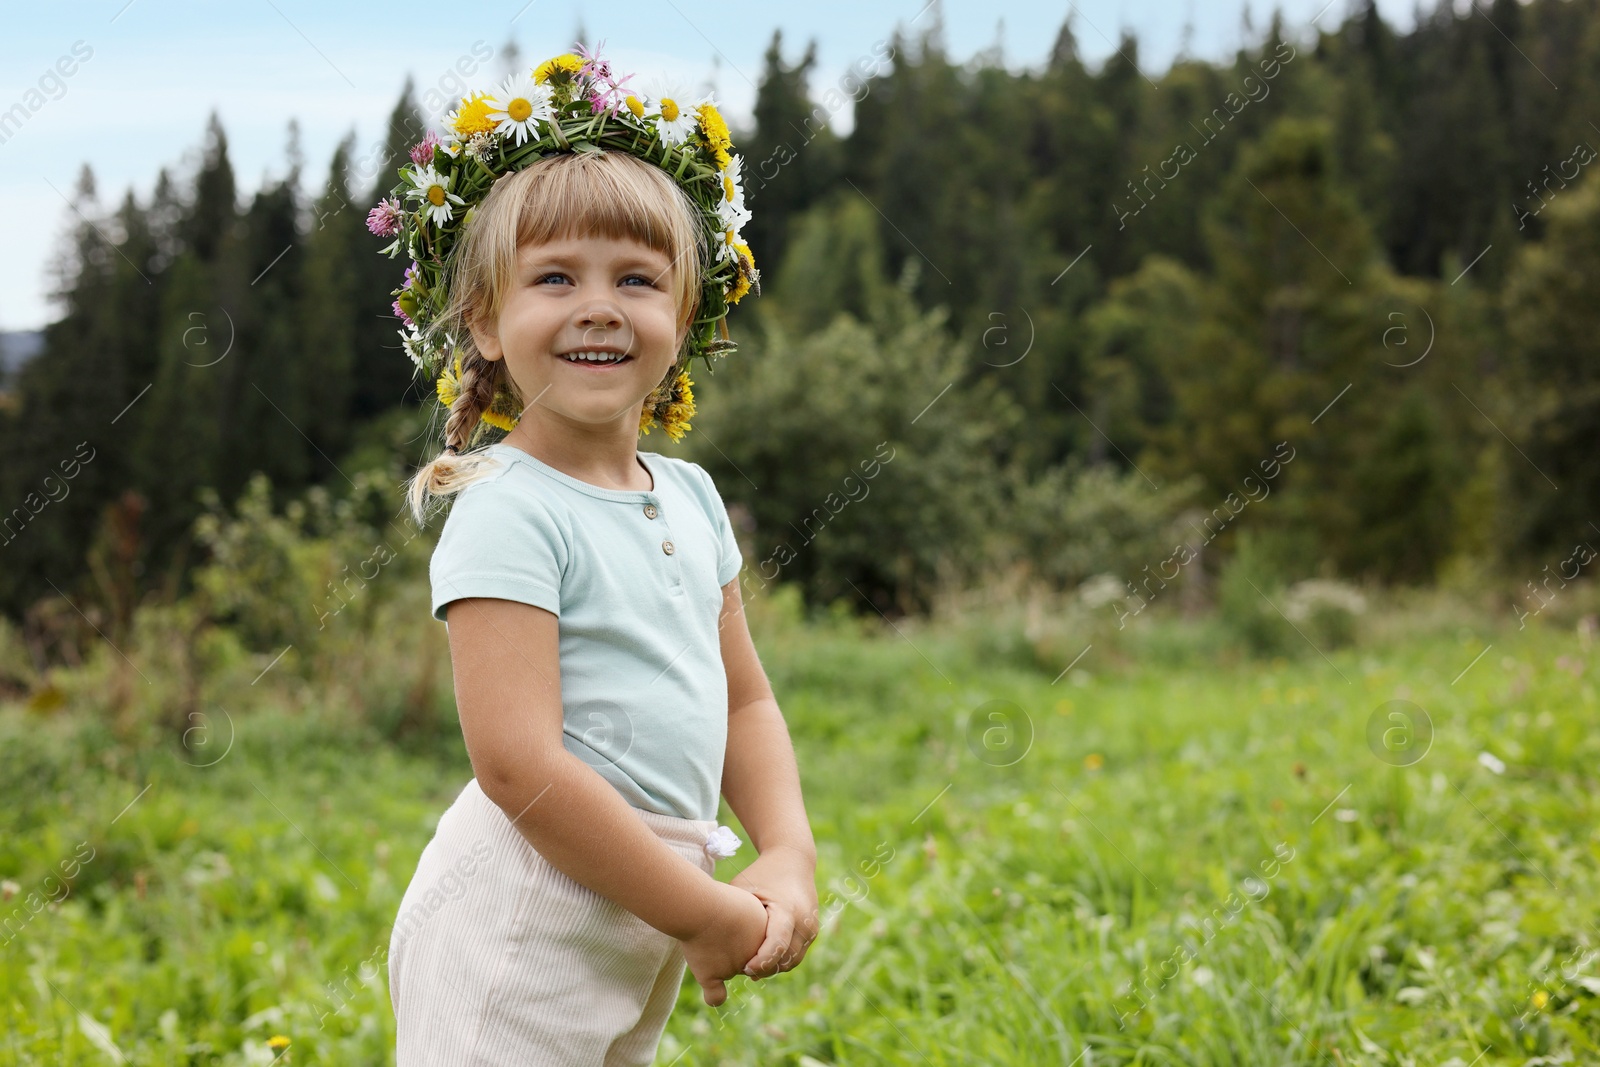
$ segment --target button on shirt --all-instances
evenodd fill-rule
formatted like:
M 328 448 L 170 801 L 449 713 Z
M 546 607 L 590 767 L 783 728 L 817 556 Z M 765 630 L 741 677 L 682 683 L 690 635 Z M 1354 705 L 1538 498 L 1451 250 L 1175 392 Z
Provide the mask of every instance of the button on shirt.
M 433 618 L 447 622 L 447 605 L 462 597 L 491 597 L 531 604 L 558 615 L 564 746 L 599 772 L 634 806 L 691 820 L 716 818 L 727 735 L 727 682 L 718 639 L 723 586 L 738 575 L 742 560 L 725 507 L 709 475 L 697 464 L 651 452 L 636 453 L 655 483 L 649 491 L 601 488 L 566 474 L 514 446 L 498 443 L 483 450 L 501 465 L 456 494 L 430 562 Z

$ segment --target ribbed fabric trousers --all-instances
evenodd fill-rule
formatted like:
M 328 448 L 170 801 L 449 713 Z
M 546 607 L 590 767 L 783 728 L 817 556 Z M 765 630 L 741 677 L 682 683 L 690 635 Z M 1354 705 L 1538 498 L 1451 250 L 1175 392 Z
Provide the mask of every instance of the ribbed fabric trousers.
M 391 936 L 388 960 L 390 995 L 397 1022 L 397 1067 L 619 1067 L 651 1064 L 687 968 L 678 941 L 555 868 L 529 844 L 504 811 L 484 794 L 474 777 L 443 815 L 404 895 Z M 717 824 L 714 820 L 687 820 L 634 807 L 635 813 L 667 844 L 711 874 L 716 862 L 703 846 Z

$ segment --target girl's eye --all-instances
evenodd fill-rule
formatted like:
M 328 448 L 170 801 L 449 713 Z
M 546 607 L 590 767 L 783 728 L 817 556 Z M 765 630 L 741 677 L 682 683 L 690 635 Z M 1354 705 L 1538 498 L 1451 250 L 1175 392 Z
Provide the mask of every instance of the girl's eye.
M 566 279 L 570 280 L 564 272 L 549 272 L 539 275 L 535 280 L 535 284 L 542 284 L 552 278 Z M 632 274 L 623 278 L 624 282 L 636 280 L 643 282 L 646 286 L 653 287 L 655 282 L 648 276 L 640 274 Z

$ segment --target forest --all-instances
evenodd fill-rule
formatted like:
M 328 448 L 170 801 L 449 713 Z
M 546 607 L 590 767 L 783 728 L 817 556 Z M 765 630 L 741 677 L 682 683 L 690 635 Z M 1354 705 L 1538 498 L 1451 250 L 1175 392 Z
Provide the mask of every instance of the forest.
M 1494 584 L 1522 611 L 1536 608 L 1539 582 L 1572 580 L 1593 557 L 1600 375 L 1591 287 L 1600 254 L 1600 195 L 1586 172 L 1600 134 L 1600 26 L 1595 0 L 1501 0 L 1460 14 L 1441 4 L 1401 34 L 1372 5 L 1292 35 L 1279 17 L 1229 64 L 1181 58 L 1157 78 L 1144 71 L 1131 34 L 1097 70 L 1086 67 L 1069 18 L 1040 70 L 1011 70 L 996 49 L 953 63 L 938 26 L 866 46 L 837 84 L 818 84 L 814 43 L 800 51 L 773 34 L 749 130 L 738 130 L 755 218 L 746 234 L 763 270 L 762 294 L 729 317 L 739 347 L 700 388 L 700 414 L 682 448 L 643 437 L 706 466 L 738 518 L 751 562 L 768 560 L 816 606 L 844 599 L 851 611 L 922 612 L 937 589 L 977 586 L 1006 571 L 1060 590 L 1109 574 L 1121 588 L 1107 612 L 1137 612 L 1182 571 L 1198 592 L 1243 548 L 1275 575 L 1405 587 L 1455 580 Z M 127 624 L 137 604 L 183 596 L 215 550 L 198 519 L 231 513 L 254 476 L 265 479 L 276 514 L 318 487 L 373 532 L 401 523 L 399 483 L 438 447 L 443 410 L 400 350 L 390 293 L 398 279 L 362 221 L 427 123 L 408 80 L 379 147 L 347 137 L 323 170 L 308 171 L 291 126 L 284 175 L 241 202 L 224 129 L 213 116 L 193 174 L 162 168 L 150 199 L 105 206 L 87 163 L 74 193 L 81 217 L 56 257 L 60 317 L 2 395 L 0 606 L 27 633 L 37 666 Z M 838 507 L 840 480 L 881 449 L 897 456 L 871 485 L 873 507 Z M 833 122 L 848 99 L 855 115 L 847 136 Z

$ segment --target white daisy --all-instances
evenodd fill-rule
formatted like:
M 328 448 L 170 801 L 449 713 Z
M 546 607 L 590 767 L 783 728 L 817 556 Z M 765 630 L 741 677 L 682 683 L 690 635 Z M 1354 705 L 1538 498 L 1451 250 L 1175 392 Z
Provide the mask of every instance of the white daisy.
M 732 206 L 736 212 L 745 212 L 743 181 L 742 180 L 742 156 L 736 153 L 730 153 L 730 164 L 722 172 L 724 196 L 723 202 Z
M 404 327 L 399 331 L 402 341 L 402 346 L 406 354 L 419 370 L 426 370 L 425 362 L 427 350 L 426 343 L 416 326 Z
M 683 144 L 698 125 L 697 109 L 704 99 L 676 85 L 664 85 L 660 93 L 653 93 L 645 98 L 646 108 L 655 115 L 647 120 L 653 123 L 661 139 L 671 145 Z
M 744 204 L 744 191 L 741 183 L 742 159 L 739 155 L 732 155 L 729 167 L 722 171 L 723 195 L 716 205 L 717 212 L 725 226 L 731 226 L 737 231 L 752 217 L 752 213 Z
M 742 240 L 738 225 L 725 221 L 720 237 L 716 241 L 717 260 L 736 261 L 738 254 L 734 244 Z
M 729 227 L 737 231 L 753 216 L 751 211 L 737 204 L 724 200 L 717 205 L 717 212 L 724 226 Z
M 641 91 L 630 91 L 622 93 L 621 102 L 616 114 L 638 126 L 649 129 L 653 121 L 646 116 L 649 108 L 649 98 Z
M 495 133 L 508 137 L 513 130 L 516 134 L 515 143 L 521 146 L 528 138 L 537 139 L 540 135 L 539 124 L 551 122 L 554 117 L 553 90 L 549 84 L 535 82 L 530 74 L 508 77 L 501 87 L 497 99 L 497 107 L 488 113 L 488 117 L 497 122 Z
M 415 187 L 407 192 L 408 197 L 422 202 L 424 212 L 437 224 L 441 225 L 452 218 L 455 205 L 465 205 L 465 201 L 459 196 L 449 191 L 454 174 L 443 176 L 433 166 L 429 165 L 416 170 L 407 175 Z

